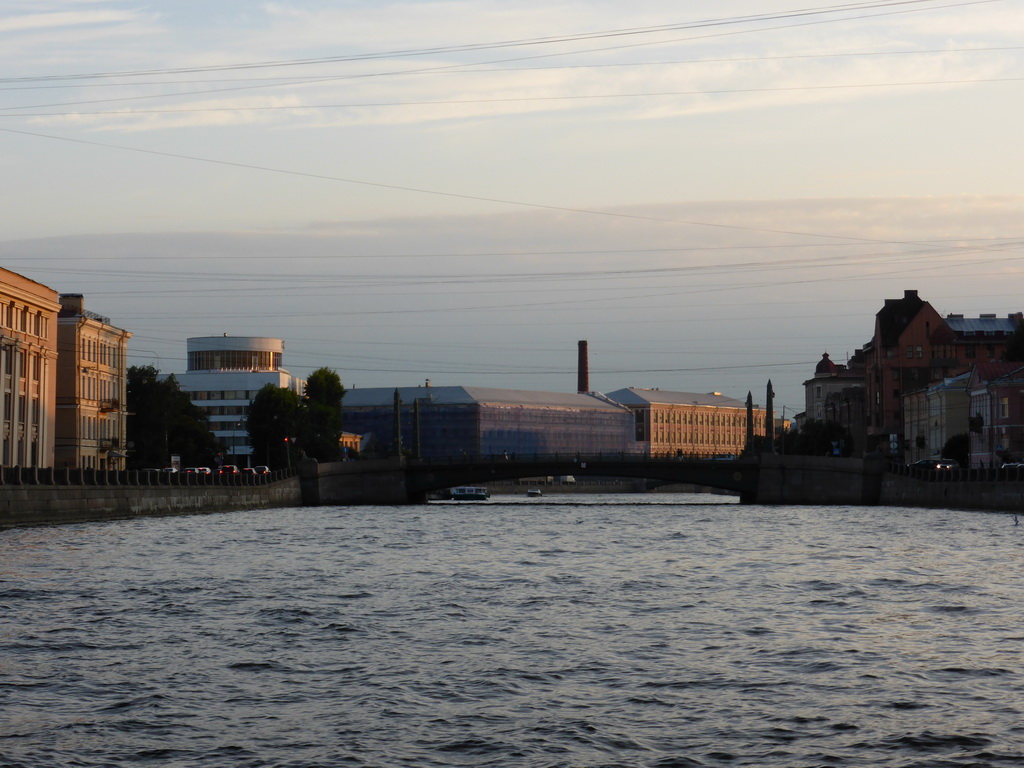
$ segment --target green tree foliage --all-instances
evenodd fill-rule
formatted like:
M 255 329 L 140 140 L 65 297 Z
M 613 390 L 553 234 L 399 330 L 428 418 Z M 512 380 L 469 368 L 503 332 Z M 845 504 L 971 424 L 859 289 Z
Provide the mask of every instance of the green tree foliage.
M 1007 344 L 1006 350 L 1004 354 L 1004 360 L 1010 362 L 1015 362 L 1024 361 L 1024 324 L 1019 324 Z
M 326 367 L 313 372 L 307 379 L 304 397 L 300 397 L 290 390 L 269 384 L 259 391 L 249 407 L 248 428 L 255 456 L 275 468 L 291 465 L 303 454 L 322 462 L 337 461 L 341 454 L 339 440 L 341 435 L 342 401 L 345 391 L 338 374 Z
M 291 453 L 291 441 L 299 436 L 301 402 L 299 396 L 290 390 L 267 383 L 256 395 L 249 407 L 248 422 L 248 431 L 253 449 L 254 461 L 261 458 L 269 467 L 280 468 L 290 465 L 294 457 Z
M 127 369 L 127 407 L 130 414 L 127 425 L 127 440 L 130 445 L 128 463 L 131 468 L 160 467 L 169 465 L 171 454 L 180 455 L 183 465 L 212 465 L 221 447 L 209 429 L 208 421 L 203 411 L 192 403 L 173 375 L 161 379 L 159 371 L 152 366 L 133 366 Z
M 840 456 L 849 456 L 853 446 L 853 440 L 849 430 L 836 422 L 813 420 L 807 420 L 798 432 L 790 432 L 785 435 L 784 444 L 784 453 L 794 455 L 827 456 L 835 455 L 835 449 L 838 444 Z
M 342 402 L 345 390 L 337 373 L 327 368 L 321 368 L 311 373 L 307 380 L 302 406 L 302 420 L 299 447 L 309 456 L 321 461 L 336 461 L 340 459 L 341 452 L 339 442 L 342 430 Z
M 970 439 L 968 433 L 962 433 L 950 437 L 945 444 L 942 450 L 942 458 L 954 459 L 959 463 L 961 467 L 969 467 Z

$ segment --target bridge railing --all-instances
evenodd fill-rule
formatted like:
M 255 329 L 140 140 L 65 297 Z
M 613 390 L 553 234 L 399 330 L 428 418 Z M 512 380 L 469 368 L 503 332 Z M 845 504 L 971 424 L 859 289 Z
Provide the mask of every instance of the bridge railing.
M 159 471 L 153 470 L 103 470 L 82 468 L 20 467 L 0 467 L 0 486 L 239 486 L 267 485 L 294 476 L 295 470 L 278 470 L 265 474 L 244 473 L 234 474 L 209 474 Z
M 922 467 L 908 466 L 894 462 L 889 464 L 888 471 L 893 474 L 935 483 L 976 482 L 1024 482 L 1024 467 L 1011 467 L 1003 468 L 999 467 L 940 469 Z
M 465 454 L 458 456 L 413 458 L 412 462 L 424 465 L 447 465 L 514 462 L 534 464 L 604 462 L 699 461 L 720 462 L 737 460 L 738 456 L 711 453 L 663 454 L 654 454 L 634 452 L 600 452 L 596 453 L 562 452 L 547 453 L 504 452 L 495 454 Z

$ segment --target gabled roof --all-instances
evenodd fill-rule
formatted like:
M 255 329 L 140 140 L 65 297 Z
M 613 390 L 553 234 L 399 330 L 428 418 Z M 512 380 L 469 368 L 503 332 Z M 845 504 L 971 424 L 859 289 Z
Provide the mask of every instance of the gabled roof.
M 609 399 L 627 406 L 661 404 L 712 406 L 727 408 L 746 408 L 745 402 L 724 396 L 719 393 L 702 394 L 682 392 L 676 392 L 654 389 L 625 388 L 605 394 Z
M 974 365 L 971 375 L 969 389 L 974 389 L 1002 379 L 1015 378 L 1024 375 L 1024 363 L 1018 362 L 982 362 Z
M 886 299 L 883 307 L 876 315 L 878 334 L 883 346 L 894 346 L 899 343 L 900 336 L 914 318 L 927 303 L 919 298 L 917 290 L 905 290 L 903 299 Z
M 511 405 L 515 406 L 571 408 L 612 411 L 622 410 L 621 406 L 591 394 L 547 392 L 537 391 L 479 387 L 447 386 L 397 387 L 402 404 L 409 405 L 418 399 L 423 404 L 450 405 Z M 394 404 L 395 387 L 357 388 L 348 389 L 343 399 L 343 407 L 390 407 Z

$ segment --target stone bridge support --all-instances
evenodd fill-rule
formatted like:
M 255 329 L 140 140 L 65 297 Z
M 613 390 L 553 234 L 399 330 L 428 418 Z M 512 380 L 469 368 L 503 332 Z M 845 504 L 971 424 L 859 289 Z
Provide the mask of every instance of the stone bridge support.
M 407 468 L 405 458 L 391 458 L 387 459 L 317 464 L 315 460 L 304 460 L 299 466 L 303 505 L 307 506 L 330 505 L 399 505 L 426 500 L 425 496 L 421 499 L 411 498 L 407 488 Z
M 760 466 L 757 495 L 750 501 L 760 504 L 769 504 L 878 505 L 881 500 L 882 479 L 886 468 L 885 460 L 881 458 L 863 459 L 762 454 L 759 458 Z

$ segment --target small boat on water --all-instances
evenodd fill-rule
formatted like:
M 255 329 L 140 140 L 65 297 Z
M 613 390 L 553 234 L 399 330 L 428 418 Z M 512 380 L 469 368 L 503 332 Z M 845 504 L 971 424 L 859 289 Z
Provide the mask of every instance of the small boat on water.
M 538 488 L 531 488 L 527 490 L 527 497 L 539 497 L 543 495 L 542 490 Z
M 490 496 L 488 489 L 486 487 L 466 486 L 452 488 L 451 495 L 452 500 L 459 501 L 471 501 L 488 500 Z

